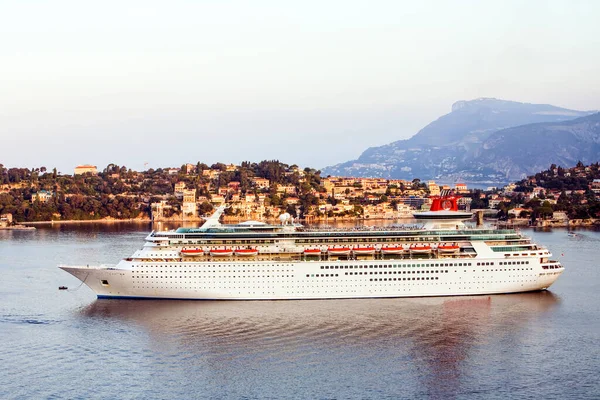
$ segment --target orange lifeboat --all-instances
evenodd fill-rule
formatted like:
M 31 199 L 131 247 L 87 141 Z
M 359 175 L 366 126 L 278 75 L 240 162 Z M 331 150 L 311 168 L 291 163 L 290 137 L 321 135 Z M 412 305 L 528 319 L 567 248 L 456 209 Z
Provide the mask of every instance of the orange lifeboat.
M 228 248 L 223 248 L 225 249 L 211 249 L 209 252 L 211 256 L 215 256 L 219 257 L 224 256 L 229 256 L 233 255 L 233 250 Z
M 248 248 L 246 249 L 236 249 L 235 251 L 235 255 L 240 256 L 255 256 L 259 253 L 257 249 L 254 249 Z
M 383 246 L 381 249 L 381 253 L 384 254 L 401 254 L 404 252 L 404 248 L 401 246 L 397 245 L 394 245 L 390 246 Z
M 321 250 L 319 249 L 304 249 L 303 252 L 306 255 L 314 255 L 316 256 L 321 254 Z
M 458 251 L 460 248 L 461 247 L 455 244 L 441 244 L 437 246 L 437 250 L 440 252 L 447 253 L 452 253 Z
M 375 247 L 370 246 L 367 246 L 363 247 L 354 247 L 353 249 L 353 253 L 357 255 L 367 255 L 374 254 L 376 250 Z
M 180 250 L 180 254 L 184 256 L 199 256 L 204 254 L 204 250 L 199 248 L 183 248 Z
M 427 244 L 412 244 L 409 249 L 411 251 L 409 252 L 418 253 L 430 253 L 432 250 L 431 246 Z
M 335 256 L 348 255 L 351 253 L 352 249 L 348 247 L 329 247 L 328 250 L 328 254 L 331 255 Z

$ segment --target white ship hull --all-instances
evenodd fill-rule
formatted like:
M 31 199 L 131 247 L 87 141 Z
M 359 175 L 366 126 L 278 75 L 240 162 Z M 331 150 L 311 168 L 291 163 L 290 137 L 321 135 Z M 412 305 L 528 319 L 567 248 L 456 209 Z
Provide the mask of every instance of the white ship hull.
M 495 230 L 487 228 L 467 229 L 460 220 L 451 219 L 457 213 L 443 212 L 443 222 L 429 221 L 430 226 L 418 229 L 312 230 L 294 225 L 275 226 L 254 221 L 224 226 L 217 221 L 224 209 L 222 205 L 200 228 L 181 228 L 176 231 L 153 232 L 147 236 L 145 246 L 113 267 L 60 267 L 85 283 L 101 298 L 153 298 L 215 300 L 267 300 L 407 297 L 475 295 L 525 292 L 547 289 L 564 270 L 560 263 L 551 260 L 551 253 L 514 230 Z M 449 255 L 430 250 L 443 243 L 456 243 L 460 250 Z M 182 257 L 181 252 L 185 247 L 203 249 L 203 255 L 195 257 Z M 328 249 L 314 257 L 306 257 L 305 252 L 316 249 Z M 386 254 L 386 250 L 400 250 L 408 247 L 411 251 L 397 255 Z M 358 252 L 368 250 L 368 254 L 352 254 L 352 248 Z M 249 251 L 255 253 L 251 257 L 239 255 Z
M 537 258 L 527 258 L 528 264 L 498 266 L 498 260 L 470 259 L 471 266 L 457 266 L 468 260 L 394 260 L 327 262 L 214 262 L 210 263 L 186 262 L 162 262 L 138 264 L 122 261 L 117 268 L 83 267 L 60 267 L 82 281 L 94 291 L 99 298 L 157 298 L 211 300 L 269 300 L 366 298 L 473 295 L 525 292 L 547 289 L 564 270 L 559 264 L 549 264 L 545 270 Z M 475 266 L 478 261 L 483 266 Z

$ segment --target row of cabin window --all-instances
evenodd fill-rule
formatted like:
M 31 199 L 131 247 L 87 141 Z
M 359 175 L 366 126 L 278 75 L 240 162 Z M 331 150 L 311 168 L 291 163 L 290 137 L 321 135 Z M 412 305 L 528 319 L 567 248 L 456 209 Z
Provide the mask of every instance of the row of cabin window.
M 481 271 L 485 272 L 498 272 L 515 271 L 519 271 L 523 270 L 524 271 L 529 270 L 533 270 L 533 268 L 526 268 L 520 269 L 522 268 L 505 269 L 507 268 L 503 269 L 502 268 L 500 269 L 496 269 L 484 270 Z M 474 272 L 476 271 L 474 270 L 473 270 Z
M 196 268 L 200 267 L 205 268 L 216 268 L 229 267 L 229 268 L 233 267 L 237 268 L 242 267 L 251 267 L 256 268 L 259 266 L 255 265 L 237 264 L 233 265 L 229 264 L 224 265 L 216 264 L 212 264 L 186 265 L 188 264 L 182 265 L 147 265 L 144 264 L 140 265 L 133 265 L 134 268 L 145 268 L 143 267 L 150 268 L 180 268 L 184 267 L 191 268 Z M 289 265 L 272 264 L 267 267 L 289 267 Z
M 306 276 L 307 278 L 312 277 L 338 277 L 338 274 L 306 274 Z
M 558 269 L 562 268 L 562 266 L 557 264 L 555 265 L 543 265 L 542 268 L 545 269 Z
M 364 275 L 383 274 L 413 274 L 418 273 L 416 274 L 423 273 L 423 274 L 430 273 L 448 273 L 448 270 L 442 270 L 420 271 L 416 271 L 412 270 L 414 271 L 391 271 L 387 272 L 387 271 L 364 272 Z M 363 272 L 346 272 L 345 275 L 363 275 Z
M 462 267 L 471 266 L 472 263 L 432 263 L 430 264 L 408 264 L 404 265 L 400 264 L 380 265 L 349 265 L 321 266 L 320 269 L 362 269 L 383 268 L 412 267 L 425 267 L 429 268 L 434 267 Z
M 520 265 L 529 264 L 529 261 L 514 261 L 502 262 L 503 261 L 499 262 L 499 265 Z
M 421 277 L 423 278 L 418 277 L 414 277 L 412 278 L 372 278 L 368 280 L 371 281 L 395 281 L 418 280 L 439 280 L 439 277 Z

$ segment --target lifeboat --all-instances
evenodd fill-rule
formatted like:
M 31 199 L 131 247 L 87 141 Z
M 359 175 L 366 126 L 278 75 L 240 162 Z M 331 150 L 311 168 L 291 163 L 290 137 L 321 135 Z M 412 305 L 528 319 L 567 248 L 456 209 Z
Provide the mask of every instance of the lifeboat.
M 352 250 L 351 248 L 347 247 L 329 247 L 328 249 L 328 253 L 329 255 L 338 256 L 345 255 L 349 255 Z
M 199 248 L 184 248 L 180 250 L 180 254 L 184 256 L 199 256 L 204 254 L 204 250 Z
M 426 244 L 414 244 L 410 246 L 409 250 L 413 253 L 430 253 L 432 250 L 430 245 Z
M 235 255 L 240 256 L 255 256 L 259 253 L 257 249 L 253 249 L 247 248 L 249 249 L 236 249 L 235 251 Z
M 224 256 L 229 256 L 233 255 L 233 250 L 231 249 L 226 248 L 224 249 L 211 249 L 209 252 L 211 256 L 215 256 L 219 257 Z
M 354 247 L 353 249 L 353 253 L 357 255 L 367 255 L 374 254 L 376 250 L 375 247 L 370 246 L 367 246 L 363 247 Z
M 437 246 L 437 250 L 440 252 L 445 253 L 452 253 L 457 252 L 460 248 L 461 247 L 455 244 L 441 244 Z
M 312 255 L 316 256 L 321 254 L 321 250 L 319 249 L 304 249 L 303 252 L 306 255 Z
M 384 254 L 401 254 L 404 252 L 404 248 L 401 246 L 395 245 L 391 245 L 393 246 L 383 246 L 381 249 L 381 253 Z

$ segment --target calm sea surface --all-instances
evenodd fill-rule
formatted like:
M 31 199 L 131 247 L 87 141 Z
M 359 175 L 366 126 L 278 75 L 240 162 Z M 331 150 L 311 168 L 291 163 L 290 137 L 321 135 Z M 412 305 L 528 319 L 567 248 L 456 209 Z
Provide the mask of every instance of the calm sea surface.
M 301 399 L 504 398 L 600 399 L 600 232 L 580 230 L 577 237 L 568 237 L 565 230 L 527 232 L 539 243 L 548 246 L 567 269 L 550 291 L 511 295 L 442 298 L 234 302 L 97 300 L 88 288 L 55 266 L 59 264 L 115 263 L 141 246 L 150 225 L 121 224 L 41 227 L 35 232 L 0 232 L 0 398 L 105 398 Z M 58 291 L 59 285 L 68 285 L 70 291 Z

